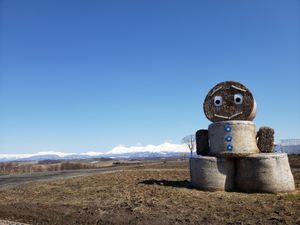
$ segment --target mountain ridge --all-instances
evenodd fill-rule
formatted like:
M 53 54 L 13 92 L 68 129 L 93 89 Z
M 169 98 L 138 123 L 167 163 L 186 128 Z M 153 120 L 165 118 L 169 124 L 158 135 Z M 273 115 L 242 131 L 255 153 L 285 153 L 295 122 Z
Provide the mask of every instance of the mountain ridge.
M 51 151 L 39 152 L 31 154 L 0 154 L 0 162 L 19 161 L 30 161 L 53 160 L 73 160 L 77 159 L 100 158 L 104 157 L 113 158 L 131 158 L 154 157 L 166 157 L 177 156 L 184 153 L 189 153 L 188 148 L 182 144 L 174 144 L 167 142 L 159 145 L 134 146 L 129 147 L 122 145 L 117 146 L 111 150 L 107 152 L 91 152 L 93 151 L 82 153 L 66 153 L 57 151 Z

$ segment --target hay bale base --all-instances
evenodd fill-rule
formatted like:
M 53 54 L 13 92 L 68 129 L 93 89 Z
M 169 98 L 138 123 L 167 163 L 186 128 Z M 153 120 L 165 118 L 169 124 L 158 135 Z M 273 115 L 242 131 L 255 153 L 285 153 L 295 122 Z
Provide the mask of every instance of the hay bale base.
M 260 153 L 241 158 L 236 158 L 236 175 L 235 179 L 237 188 L 241 191 L 246 192 L 265 192 L 270 193 L 287 192 L 295 190 L 294 179 L 290 167 L 287 155 L 286 153 Z
M 194 158 L 190 158 L 190 168 L 191 182 L 194 187 L 201 190 L 210 191 L 214 191 L 221 190 L 230 191 L 234 189 L 234 163 L 232 160 L 224 158 L 218 158 L 210 156 L 199 156 Z

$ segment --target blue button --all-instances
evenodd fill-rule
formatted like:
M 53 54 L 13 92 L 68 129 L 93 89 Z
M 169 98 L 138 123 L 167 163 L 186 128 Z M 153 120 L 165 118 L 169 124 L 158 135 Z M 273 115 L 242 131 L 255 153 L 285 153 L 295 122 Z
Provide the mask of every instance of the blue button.
M 230 144 L 227 145 L 227 150 L 230 151 L 234 150 L 233 149 L 233 146 Z
M 231 132 L 232 128 L 229 124 L 226 124 L 224 127 L 225 131 L 227 132 Z
M 229 135 L 225 137 L 225 141 L 230 142 L 231 142 L 233 138 L 231 138 L 233 137 Z

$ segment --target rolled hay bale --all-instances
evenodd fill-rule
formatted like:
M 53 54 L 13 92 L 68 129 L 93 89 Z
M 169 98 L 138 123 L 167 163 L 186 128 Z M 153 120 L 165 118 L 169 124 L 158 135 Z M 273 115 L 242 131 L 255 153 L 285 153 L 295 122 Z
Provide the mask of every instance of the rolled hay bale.
M 206 116 L 210 121 L 214 122 L 230 120 L 245 120 L 252 121 L 256 115 L 256 103 L 254 98 L 252 94 L 249 89 L 242 84 L 234 81 L 226 81 L 218 84 L 210 90 L 205 99 L 203 106 L 204 112 Z
M 256 137 L 256 128 L 254 123 L 250 121 L 242 121 L 234 120 L 232 121 L 227 121 L 217 122 L 210 124 L 208 129 L 209 139 L 209 153 L 210 155 L 230 157 L 239 157 L 251 154 L 254 154 L 260 152 L 257 146 Z
M 224 158 L 218 158 L 210 156 L 199 156 L 194 158 L 190 158 L 190 170 L 191 182 L 194 187 L 201 190 L 210 191 L 216 191 L 221 190 L 230 191 L 234 189 L 234 164 L 233 160 Z
M 196 151 L 198 155 L 203 155 L 208 154 L 209 150 L 209 145 L 208 130 L 206 130 L 202 129 L 204 130 L 199 130 L 197 131 L 195 137 L 196 135 Z
M 294 179 L 290 167 L 287 155 L 286 153 L 260 153 L 241 158 L 236 159 L 236 175 L 235 182 L 236 186 L 240 191 L 247 192 L 264 192 L 268 193 L 289 192 L 295 190 Z
M 274 129 L 273 129 L 269 127 L 261 127 L 258 132 L 257 134 L 258 142 L 257 140 L 257 145 L 260 151 L 261 152 L 265 153 L 269 153 L 273 152 L 274 146 Z

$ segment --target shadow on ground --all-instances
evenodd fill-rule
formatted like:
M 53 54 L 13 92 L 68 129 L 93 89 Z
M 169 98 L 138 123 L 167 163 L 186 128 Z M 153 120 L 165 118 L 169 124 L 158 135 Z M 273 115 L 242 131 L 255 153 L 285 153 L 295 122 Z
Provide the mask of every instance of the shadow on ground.
M 164 180 L 148 179 L 150 180 L 146 180 L 139 182 L 139 184 L 154 185 L 167 186 L 181 188 L 187 188 L 191 189 L 193 188 L 191 184 L 192 183 L 187 180 L 179 181 L 166 180 L 162 179 Z

